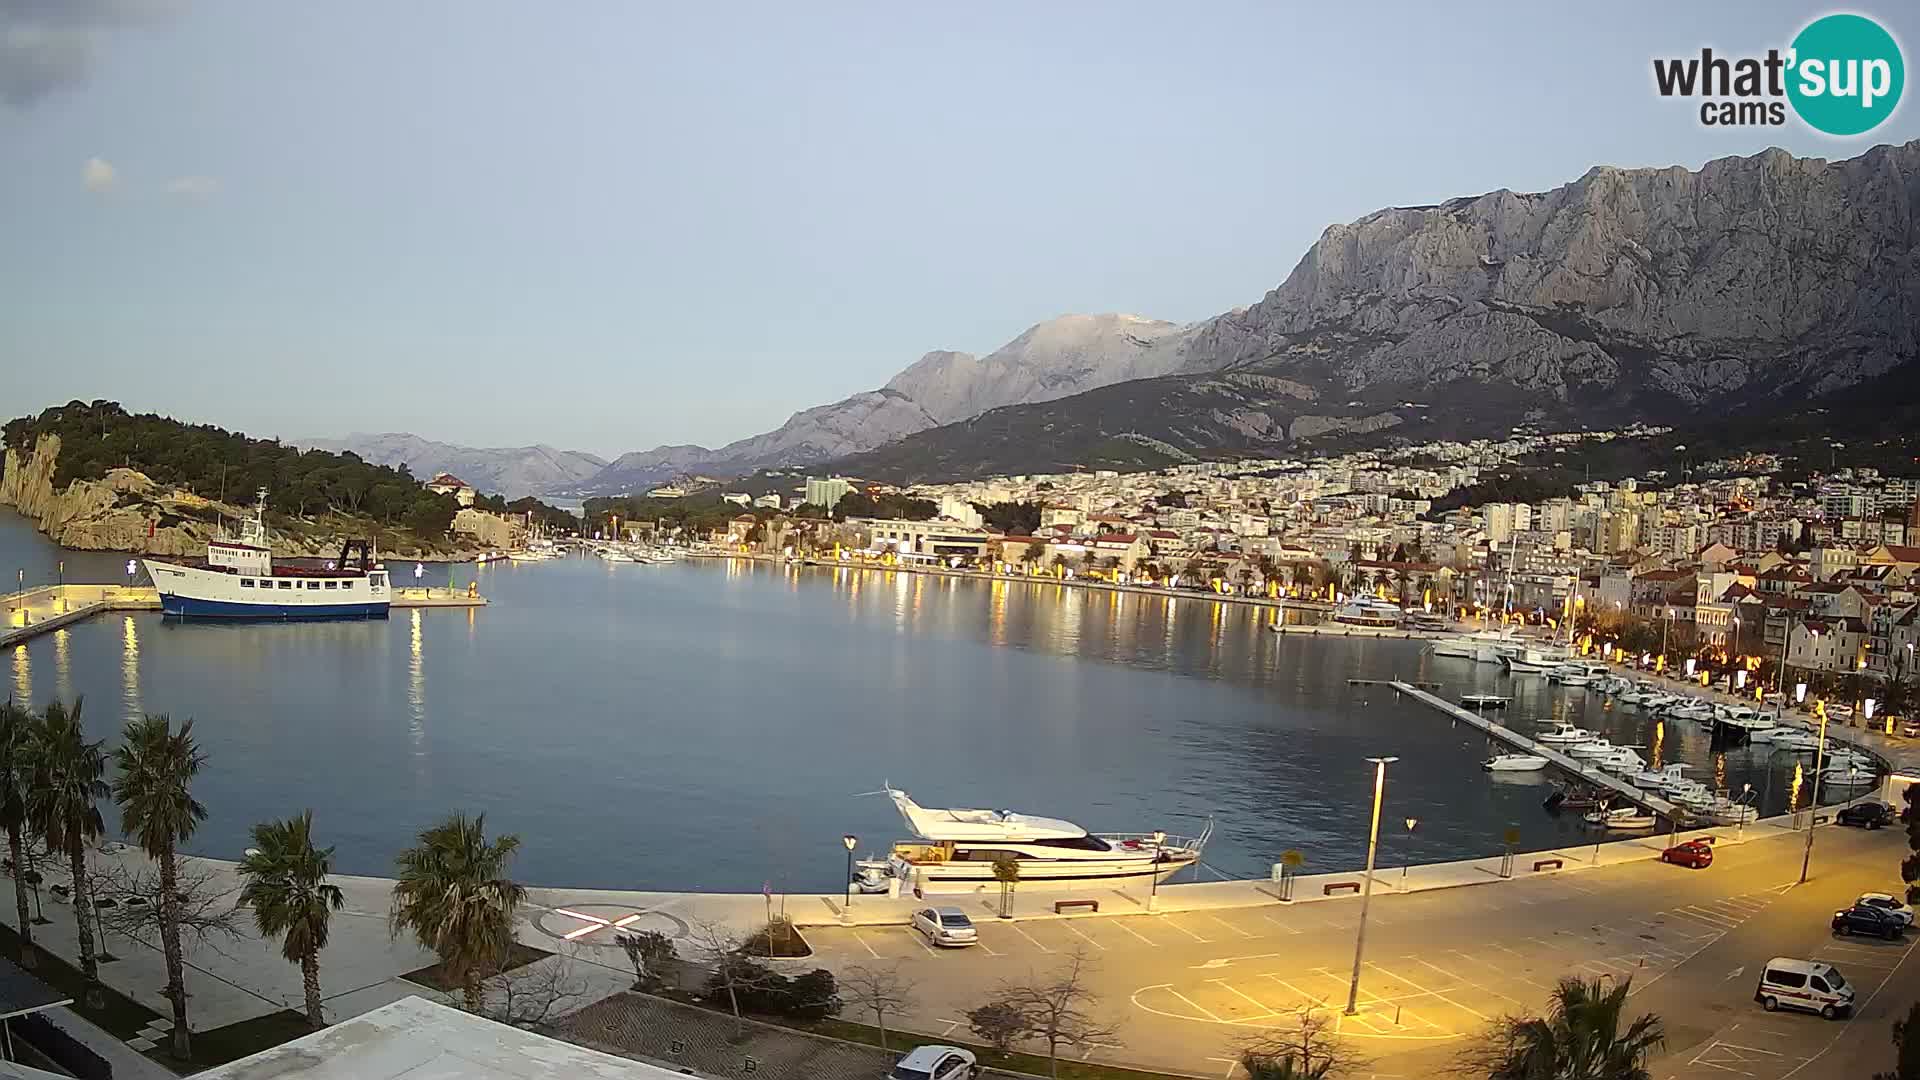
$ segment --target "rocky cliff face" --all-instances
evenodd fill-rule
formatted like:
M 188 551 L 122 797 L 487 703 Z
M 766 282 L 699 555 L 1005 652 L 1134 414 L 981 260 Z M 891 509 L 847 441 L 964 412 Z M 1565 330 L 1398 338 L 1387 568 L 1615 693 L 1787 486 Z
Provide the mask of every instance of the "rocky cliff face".
M 1584 424 L 1798 411 L 1812 398 L 1888 375 L 1920 355 L 1920 142 L 1880 147 L 1844 162 L 1797 158 L 1777 149 L 1688 170 L 1595 168 L 1573 183 L 1534 195 L 1502 191 L 1427 207 L 1387 209 L 1327 230 L 1286 279 L 1261 301 L 1179 332 L 1180 374 L 994 411 L 952 427 L 925 431 L 841 464 L 852 471 L 904 479 L 1034 470 L 1114 455 L 1115 441 L 1148 442 L 1183 453 L 1274 452 L 1304 440 L 1384 431 L 1419 439 L 1492 433 L 1517 423 Z
M 154 555 L 204 557 L 207 540 L 218 533 L 221 518 L 235 519 L 248 512 L 243 508 L 202 498 L 187 490 L 163 488 L 137 469 L 113 469 L 100 480 L 74 480 L 59 490 L 53 484 L 61 441 L 55 434 L 39 437 L 29 455 L 9 447 L 4 454 L 4 472 L 0 474 L 0 503 L 34 521 L 38 529 L 60 546 L 76 550 L 135 552 Z M 273 554 L 282 557 L 305 557 L 337 553 L 340 541 L 327 528 L 320 528 L 310 537 L 278 530 L 272 532 Z M 422 555 L 463 556 L 472 552 L 447 546 L 431 548 L 402 548 L 391 553 L 398 557 Z

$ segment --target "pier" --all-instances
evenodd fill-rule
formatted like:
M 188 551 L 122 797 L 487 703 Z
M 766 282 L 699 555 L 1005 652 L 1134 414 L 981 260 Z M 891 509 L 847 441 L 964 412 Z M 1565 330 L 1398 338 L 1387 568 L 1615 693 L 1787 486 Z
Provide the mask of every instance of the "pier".
M 151 587 L 135 587 L 107 584 L 62 584 L 42 586 L 6 595 L 4 603 L 4 623 L 0 625 L 0 649 L 5 649 L 104 613 L 119 611 L 161 611 L 159 592 Z M 397 587 L 392 590 L 390 609 L 432 608 L 474 608 L 488 605 L 486 598 L 467 590 L 439 588 Z
M 1538 742 L 1491 719 L 1454 704 L 1406 682 L 1394 681 L 1389 684 L 1397 691 L 1428 704 L 1453 719 L 1466 723 L 1523 752 L 1546 758 L 1555 765 L 1586 782 L 1605 788 L 1626 800 L 1672 819 L 1683 812 L 1675 804 L 1637 788 L 1624 780 L 1596 767 L 1581 762 L 1555 748 Z

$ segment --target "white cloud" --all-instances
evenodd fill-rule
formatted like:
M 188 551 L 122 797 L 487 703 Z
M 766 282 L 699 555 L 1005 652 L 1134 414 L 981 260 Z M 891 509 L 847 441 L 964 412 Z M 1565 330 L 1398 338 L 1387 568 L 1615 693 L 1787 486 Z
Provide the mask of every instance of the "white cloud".
M 84 189 L 97 194 L 104 194 L 110 191 L 116 186 L 118 179 L 116 170 L 112 164 L 98 157 L 87 159 L 80 174 Z
M 202 199 L 210 197 L 219 191 L 221 182 L 215 177 L 200 175 L 189 175 L 175 178 L 167 183 L 165 190 L 168 195 L 190 199 Z
M 85 83 L 105 37 L 126 27 L 171 17 L 177 5 L 170 0 L 0 0 L 0 104 L 24 109 L 55 93 L 75 88 Z

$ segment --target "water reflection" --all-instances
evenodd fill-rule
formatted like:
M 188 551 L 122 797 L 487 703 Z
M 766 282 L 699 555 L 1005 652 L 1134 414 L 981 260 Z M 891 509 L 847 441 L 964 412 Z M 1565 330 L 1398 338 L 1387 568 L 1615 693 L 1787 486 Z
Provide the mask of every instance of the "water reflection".
M 142 712 L 139 635 L 135 618 L 129 614 L 122 619 L 122 652 L 123 716 L 130 721 L 140 719 Z
M 32 703 L 31 661 L 26 644 L 22 643 L 13 647 L 13 696 L 16 701 L 23 703 Z
M 55 660 L 56 693 L 62 701 L 73 701 L 74 695 L 71 673 L 71 634 L 67 628 L 63 627 L 54 632 L 53 637 Z
M 422 628 L 423 609 L 415 608 L 410 610 L 409 645 L 410 650 L 408 696 L 410 711 L 409 734 L 416 760 L 425 758 L 426 752 L 425 744 L 426 714 L 424 659 Z

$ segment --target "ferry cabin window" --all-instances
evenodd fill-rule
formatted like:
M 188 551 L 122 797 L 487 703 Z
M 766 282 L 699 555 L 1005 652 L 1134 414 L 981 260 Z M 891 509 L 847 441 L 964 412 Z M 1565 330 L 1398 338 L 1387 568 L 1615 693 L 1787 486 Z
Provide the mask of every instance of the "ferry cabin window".
M 240 587 L 245 588 L 250 588 L 254 587 L 254 579 L 241 578 L 240 581 Z
M 293 588 L 293 583 L 289 581 L 281 581 L 277 583 L 279 589 L 285 590 Z
M 324 587 L 327 589 L 334 589 L 337 587 L 336 582 L 329 580 L 324 583 Z
M 343 589 L 352 589 L 356 582 L 349 580 L 340 582 L 340 587 Z
M 320 587 L 320 583 L 316 581 L 309 581 L 305 583 L 307 590 L 318 590 Z

